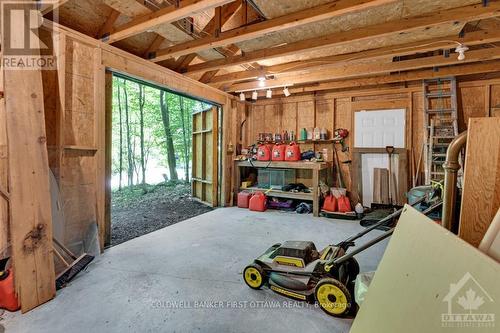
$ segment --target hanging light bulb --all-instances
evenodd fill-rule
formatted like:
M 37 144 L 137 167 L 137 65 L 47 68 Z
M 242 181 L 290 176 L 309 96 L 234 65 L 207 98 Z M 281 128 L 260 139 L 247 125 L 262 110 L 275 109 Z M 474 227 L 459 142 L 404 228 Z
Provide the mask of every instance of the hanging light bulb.
M 273 93 L 271 89 L 268 89 L 266 93 L 266 97 L 269 99 L 273 97 L 272 96 Z
M 458 60 L 461 61 L 463 61 L 465 58 L 465 52 L 469 50 L 469 49 L 466 45 L 460 44 L 455 50 L 455 52 L 459 54 L 458 56 Z
M 284 95 L 287 97 L 289 97 L 291 94 L 288 88 L 289 87 L 285 87 L 283 90 Z
M 258 95 L 257 91 L 254 91 L 252 94 L 252 98 L 253 100 L 257 100 L 258 99 Z
M 241 102 L 242 100 L 242 102 L 246 101 L 246 97 L 244 93 L 242 91 L 239 96 Z

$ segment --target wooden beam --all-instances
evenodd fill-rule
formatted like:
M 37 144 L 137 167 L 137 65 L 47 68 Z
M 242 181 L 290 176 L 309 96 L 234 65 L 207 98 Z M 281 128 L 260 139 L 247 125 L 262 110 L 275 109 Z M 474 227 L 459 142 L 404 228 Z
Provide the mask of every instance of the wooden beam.
M 121 14 L 120 12 L 112 8 L 112 10 L 106 21 L 100 29 L 97 35 L 97 38 L 101 38 L 111 32 L 116 21 Z
M 162 43 L 166 40 L 163 36 L 159 35 L 157 35 L 151 44 L 148 48 L 144 53 L 144 58 L 148 59 L 151 55 L 159 49 Z
M 291 14 L 230 30 L 216 35 L 175 45 L 157 52 L 157 56 L 154 60 L 155 62 L 164 60 L 172 57 L 176 57 L 213 48 L 257 38 L 268 34 L 300 26 L 325 20 L 342 15 L 386 4 L 395 2 L 395 0 L 340 0 L 335 2 L 331 2 L 308 9 L 299 11 Z
M 174 5 L 169 6 L 149 14 L 144 15 L 133 19 L 129 22 L 113 30 L 110 36 L 104 42 L 111 43 L 127 38 L 145 31 L 160 24 L 171 23 L 196 13 L 229 3 L 234 0 L 185 0 L 180 2 L 178 7 Z
M 402 56 L 431 51 L 439 49 L 448 49 L 456 47 L 456 42 L 462 43 L 469 46 L 490 43 L 500 41 L 500 32 L 477 31 L 467 34 L 462 38 L 458 38 L 454 36 L 441 37 L 403 44 L 391 46 L 365 51 L 362 53 L 357 52 L 353 53 L 329 56 L 300 61 L 296 61 L 265 67 L 255 70 L 250 70 L 231 73 L 217 76 L 209 82 L 214 85 L 219 85 L 223 83 L 256 79 L 263 74 L 267 75 L 292 73 L 314 68 L 317 69 L 331 67 L 347 61 L 351 59 L 358 59 L 361 55 L 363 60 L 374 60 L 385 57 Z
M 62 6 L 70 0 L 56 0 L 51 4 L 45 3 L 41 6 L 40 10 L 43 16 L 44 15 L 53 11 Z
M 263 89 L 268 87 L 318 82 L 357 76 L 368 76 L 376 74 L 404 71 L 433 67 L 437 67 L 484 61 L 500 59 L 500 49 L 496 48 L 483 49 L 467 52 L 466 58 L 462 61 L 458 60 L 456 55 L 452 55 L 445 57 L 442 55 L 395 62 L 376 61 L 366 62 L 356 61 L 337 65 L 336 67 L 299 75 L 290 74 L 281 76 L 277 80 L 255 81 L 246 83 L 234 84 L 227 91 L 236 91 L 256 89 Z
M 46 141 L 44 106 L 44 96 L 41 70 L 37 69 L 21 70 L 13 68 L 9 69 L 4 69 L 5 111 L 7 126 L 9 166 L 10 178 L 9 182 L 10 200 L 10 227 L 15 287 L 21 303 L 21 309 L 23 313 L 55 297 L 55 280 L 54 263 L 52 253 L 52 220 L 49 181 L 49 172 L 48 155 Z M 24 21 L 13 23 L 20 32 L 24 28 Z M 22 43 L 22 34 L 11 36 Z M 32 50 L 39 49 L 39 44 L 34 44 Z M 31 43 L 40 43 L 36 37 Z M 36 57 L 37 52 L 31 54 Z
M 492 0 L 487 8 L 479 4 L 461 7 L 453 9 L 434 12 L 419 16 L 401 19 L 379 24 L 322 36 L 270 48 L 263 49 L 245 53 L 245 54 L 224 59 L 220 59 L 194 65 L 188 67 L 187 72 L 196 73 L 268 59 L 298 54 L 340 45 L 345 45 L 354 42 L 366 41 L 371 39 L 390 36 L 396 36 L 401 33 L 408 32 L 424 28 L 429 28 L 448 23 L 454 23 L 458 25 L 468 21 L 492 17 L 500 15 L 500 0 Z
M 375 86 L 393 83 L 416 81 L 426 79 L 436 78 L 450 76 L 461 76 L 486 73 L 497 72 L 500 67 L 500 61 L 496 60 L 487 62 L 445 67 L 441 68 L 437 71 L 430 69 L 387 75 L 363 78 L 348 79 L 322 83 L 301 87 L 289 87 L 290 93 L 295 94 L 318 91 Z M 282 94 L 281 89 L 275 91 L 276 96 Z M 259 96 L 265 96 L 265 91 L 261 91 Z
M 5 107 L 5 100 L 3 96 L 3 80 L 2 55 L 0 52 L 0 90 L 1 94 L 0 99 L 0 189 L 3 193 L 0 197 L 0 259 L 2 259 L 10 256 L 9 245 L 9 219 L 8 200 L 10 199 L 10 195 L 8 192 L 8 180 L 9 176 L 8 159 L 8 146 Z
M 242 2 L 243 1 L 239 0 L 222 6 L 220 22 L 222 28 L 242 7 Z M 196 53 L 192 53 L 180 57 L 177 61 L 174 69 L 180 72 L 184 71 L 187 66 L 196 58 L 197 54 Z M 214 16 L 207 24 L 202 30 L 202 34 L 213 34 L 216 28 L 217 22 L 216 23 L 217 18 Z

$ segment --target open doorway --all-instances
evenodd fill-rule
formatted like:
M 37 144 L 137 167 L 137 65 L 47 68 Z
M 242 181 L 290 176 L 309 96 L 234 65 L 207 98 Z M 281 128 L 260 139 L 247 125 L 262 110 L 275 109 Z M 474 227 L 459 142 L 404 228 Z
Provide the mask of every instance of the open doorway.
M 193 155 L 196 161 L 196 146 L 193 152 L 193 147 L 197 142 L 197 127 L 193 128 L 193 119 L 197 119 L 199 114 L 210 113 L 215 107 L 208 103 L 177 94 L 154 85 L 119 74 L 113 74 L 113 100 L 111 144 L 112 148 L 111 165 L 111 221 L 109 242 L 112 246 L 201 214 L 212 209 L 192 196 L 192 191 L 198 178 L 193 169 L 197 167 L 197 163 L 193 163 Z

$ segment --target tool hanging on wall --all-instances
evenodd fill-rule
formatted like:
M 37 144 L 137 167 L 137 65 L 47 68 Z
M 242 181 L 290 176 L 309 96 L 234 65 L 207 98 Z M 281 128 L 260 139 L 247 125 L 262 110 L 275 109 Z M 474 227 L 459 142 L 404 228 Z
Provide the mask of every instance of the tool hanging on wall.
M 342 152 L 347 152 L 349 149 L 350 148 L 345 145 L 345 140 L 348 136 L 349 132 L 347 129 L 339 128 L 334 131 L 334 135 L 333 142 L 336 143 L 340 143 L 342 147 Z
M 394 147 L 392 146 L 386 146 L 386 151 L 388 154 L 388 160 L 389 158 L 388 165 L 389 175 L 388 179 L 389 193 L 389 201 L 390 205 L 393 205 L 394 201 L 393 200 L 393 181 L 394 183 L 392 168 L 392 155 L 394 151 Z

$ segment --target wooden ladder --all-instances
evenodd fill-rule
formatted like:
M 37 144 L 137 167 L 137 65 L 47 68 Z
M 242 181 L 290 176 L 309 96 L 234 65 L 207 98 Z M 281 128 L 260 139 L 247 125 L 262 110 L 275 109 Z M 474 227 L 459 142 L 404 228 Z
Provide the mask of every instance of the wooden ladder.
M 439 181 L 444 179 L 444 173 L 443 166 L 446 156 L 446 152 L 450 143 L 458 134 L 457 90 L 457 86 L 455 77 L 433 79 L 423 80 L 424 116 L 424 140 L 425 184 L 429 185 L 433 181 Z

